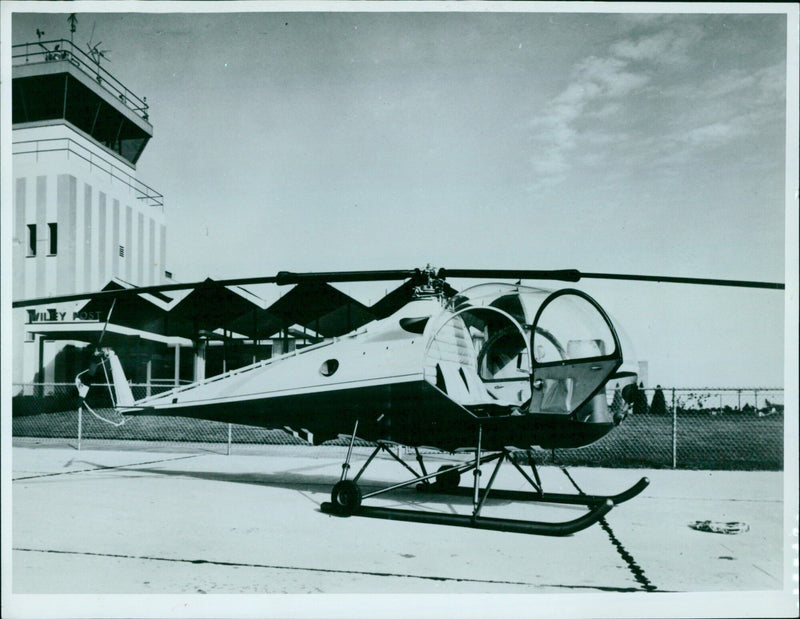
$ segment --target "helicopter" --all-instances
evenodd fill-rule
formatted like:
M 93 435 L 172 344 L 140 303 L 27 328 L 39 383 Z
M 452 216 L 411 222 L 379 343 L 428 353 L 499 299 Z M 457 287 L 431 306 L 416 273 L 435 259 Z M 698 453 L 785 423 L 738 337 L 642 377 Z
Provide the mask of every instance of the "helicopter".
M 339 516 L 360 516 L 553 536 L 571 535 L 598 522 L 615 506 L 639 495 L 650 483 L 646 476 L 616 495 L 545 493 L 532 449 L 578 448 L 595 442 L 622 424 L 637 396 L 638 366 L 624 332 L 593 297 L 573 287 L 550 289 L 521 284 L 523 280 L 579 281 L 585 278 L 782 289 L 781 283 L 550 270 L 437 269 L 429 267 L 411 270 L 310 273 L 279 272 L 276 276 L 218 281 L 220 285 L 328 283 L 403 280 L 410 297 L 394 312 L 341 336 L 136 400 L 114 350 L 97 347 L 95 362 L 74 379 L 84 407 L 91 382 L 90 375 L 105 371 L 115 410 L 123 416 L 174 416 L 272 428 L 301 427 L 318 440 L 344 435 L 350 438 L 339 481 L 332 488 L 330 501 L 321 505 L 322 512 Z M 485 517 L 481 513 L 503 462 L 509 462 L 531 487 L 531 491 L 494 491 L 492 496 L 539 503 L 578 505 L 588 508 L 578 519 L 556 522 Z M 364 505 L 368 498 L 412 486 L 421 491 L 472 496 L 471 515 Z M 366 493 L 358 483 L 377 455 L 383 451 L 413 474 L 411 479 Z M 114 303 L 121 297 L 200 287 L 198 283 L 154 286 L 15 301 L 13 308 L 65 301 L 109 299 Z M 462 463 L 428 471 L 419 448 L 475 454 Z M 356 437 L 376 445 L 355 476 L 351 472 Z M 419 469 L 415 469 L 391 450 L 396 444 L 414 448 Z M 461 278 L 489 280 L 458 292 L 447 281 Z M 487 484 L 481 485 L 482 466 L 495 463 Z M 462 474 L 473 473 L 471 488 L 460 484 Z M 614 399 L 610 404 L 607 392 L 613 386 Z

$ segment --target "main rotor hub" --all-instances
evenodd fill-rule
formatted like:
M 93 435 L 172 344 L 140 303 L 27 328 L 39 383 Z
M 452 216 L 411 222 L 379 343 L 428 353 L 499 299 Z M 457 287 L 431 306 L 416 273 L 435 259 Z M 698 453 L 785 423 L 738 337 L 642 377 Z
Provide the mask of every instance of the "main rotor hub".
M 416 299 L 433 297 L 444 298 L 444 277 L 440 277 L 436 269 L 429 264 L 423 269 L 417 269 L 414 280 L 416 284 L 413 290 L 413 297 Z

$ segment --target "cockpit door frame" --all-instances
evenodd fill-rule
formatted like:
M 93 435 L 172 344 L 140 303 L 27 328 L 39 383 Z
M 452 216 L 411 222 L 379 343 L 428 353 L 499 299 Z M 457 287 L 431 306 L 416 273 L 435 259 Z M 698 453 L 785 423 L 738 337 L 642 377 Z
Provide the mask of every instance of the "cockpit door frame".
M 543 390 L 545 381 L 568 381 L 571 374 L 582 374 L 583 367 L 594 363 L 599 371 L 605 366 L 607 370 L 590 391 L 580 402 L 570 402 L 569 410 L 564 410 L 562 414 L 573 414 L 604 388 L 607 381 L 622 364 L 623 360 L 623 353 L 618 335 L 609 316 L 596 300 L 583 291 L 571 288 L 565 288 L 554 292 L 544 300 L 537 310 L 533 320 L 529 344 L 531 352 L 530 356 L 531 384 L 531 408 L 536 400 L 536 393 Z M 537 362 L 532 352 L 535 348 L 534 339 L 538 333 L 547 331 L 538 327 L 539 321 L 544 311 L 554 300 L 567 295 L 578 296 L 586 301 L 597 310 L 611 333 L 614 344 L 614 351 L 607 355 L 601 355 L 573 360 L 565 359 L 542 363 Z M 574 372 L 568 370 L 575 368 Z M 611 362 L 608 366 L 605 362 Z
M 526 343 L 527 351 L 529 358 L 531 353 L 530 344 L 527 340 L 525 332 L 523 328 L 519 323 L 517 319 L 510 314 L 503 310 L 492 306 L 468 306 L 453 312 L 444 320 L 437 327 L 430 335 L 426 344 L 425 353 L 426 357 L 435 338 L 448 322 L 454 318 L 468 312 L 491 312 L 499 314 L 506 318 L 515 326 Z
M 470 305 L 459 309 L 455 311 L 450 311 L 448 316 L 432 329 L 426 343 L 424 357 L 426 366 L 431 347 L 439 334 L 444 328 L 448 322 L 464 314 L 471 312 L 477 314 L 484 313 L 493 313 L 501 316 L 511 323 L 515 327 L 519 333 L 525 346 L 528 358 L 529 360 L 531 356 L 530 342 L 526 336 L 524 327 L 519 322 L 519 321 L 506 311 L 492 306 L 474 306 Z M 484 380 L 479 373 L 481 368 L 475 367 L 477 377 L 480 381 L 484 389 L 489 389 L 485 386 L 489 381 Z M 526 377 L 522 376 L 519 380 L 524 381 Z M 496 399 L 497 396 L 491 395 L 489 397 Z M 476 356 L 476 366 L 478 359 Z M 528 370 L 530 373 L 530 363 Z

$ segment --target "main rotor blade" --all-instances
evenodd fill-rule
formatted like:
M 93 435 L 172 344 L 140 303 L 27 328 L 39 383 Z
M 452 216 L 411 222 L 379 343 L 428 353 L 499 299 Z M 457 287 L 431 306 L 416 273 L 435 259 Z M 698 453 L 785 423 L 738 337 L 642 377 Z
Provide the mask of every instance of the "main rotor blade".
M 92 299 L 98 300 L 199 288 L 207 282 L 222 286 L 236 286 L 266 284 L 288 285 L 314 281 L 330 283 L 345 282 L 360 282 L 417 279 L 421 280 L 427 275 L 419 269 L 407 270 L 386 270 L 300 273 L 281 271 L 275 276 L 268 276 L 169 284 L 54 296 L 13 301 L 11 307 L 16 308 Z M 583 279 L 607 279 L 705 285 L 776 289 L 786 289 L 783 283 L 717 279 L 609 273 L 583 273 L 574 269 L 550 270 L 476 269 L 443 269 L 438 270 L 437 276 L 442 279 L 449 278 L 554 280 L 572 282 L 577 282 Z
M 697 278 L 662 276 L 621 274 L 603 273 L 581 273 L 581 278 L 590 279 L 605 279 L 658 282 L 671 283 L 737 287 L 772 289 L 785 289 L 785 283 L 741 280 L 713 279 L 709 278 Z
M 210 283 L 222 286 L 236 286 L 266 284 L 288 285 L 312 281 L 331 282 L 363 282 L 370 281 L 403 280 L 421 276 L 420 269 L 406 270 L 365 271 L 301 273 L 282 271 L 275 276 L 268 276 L 219 280 L 210 280 Z M 55 303 L 77 301 L 90 299 L 95 300 L 112 299 L 148 293 L 157 293 L 200 288 L 206 281 L 197 282 L 169 284 L 72 294 L 13 301 L 12 308 L 20 308 Z
M 784 283 L 718 279 L 629 274 L 603 273 L 583 273 L 575 269 L 553 270 L 502 270 L 480 269 L 440 269 L 438 276 L 445 278 L 478 278 L 514 279 L 553 280 L 575 282 L 585 279 L 607 279 L 705 285 L 776 289 L 785 289 Z
M 317 281 L 329 283 L 382 281 L 393 280 L 403 280 L 423 275 L 419 269 L 412 270 L 385 270 L 363 271 L 323 272 L 298 273 L 282 271 L 277 274 L 276 281 L 277 285 L 288 285 L 311 281 Z
M 85 300 L 93 300 L 114 299 L 122 297 L 182 290 L 195 289 L 204 285 L 206 281 L 199 282 L 169 284 L 101 291 L 54 296 L 31 299 L 12 301 L 12 308 L 20 308 L 47 304 Z M 277 279 L 275 276 L 231 279 L 223 280 L 209 280 L 212 283 L 223 286 L 234 286 L 276 283 Z
M 470 278 L 483 279 L 487 278 L 502 279 L 536 279 L 553 280 L 575 282 L 579 281 L 581 275 L 579 271 L 573 269 L 551 270 L 514 270 L 480 269 L 447 269 L 441 268 L 437 275 L 442 278 Z

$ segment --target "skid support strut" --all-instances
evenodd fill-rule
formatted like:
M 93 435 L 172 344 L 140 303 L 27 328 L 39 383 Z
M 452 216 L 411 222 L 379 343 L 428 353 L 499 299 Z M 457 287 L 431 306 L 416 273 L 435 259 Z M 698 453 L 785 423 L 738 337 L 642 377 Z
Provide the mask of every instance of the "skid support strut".
M 481 461 L 480 457 L 481 453 L 482 428 L 479 424 L 478 430 L 473 477 L 474 475 L 473 492 L 473 519 L 475 519 L 480 510 L 481 502 L 479 502 L 480 479 L 481 473 L 480 467 Z
M 342 471 L 340 479 L 340 482 L 346 480 L 347 475 L 350 468 L 350 461 L 355 440 L 357 432 L 358 424 L 358 420 L 356 420 L 353 432 L 349 442 L 348 449 L 345 461 L 342 465 Z
M 422 474 L 418 473 L 387 447 L 387 443 L 379 442 L 374 450 L 353 480 L 342 479 L 333 489 L 331 502 L 321 504 L 321 510 L 326 513 L 344 516 L 353 515 L 385 519 L 448 525 L 490 530 L 554 536 L 570 535 L 588 527 L 602 519 L 616 504 L 628 500 L 642 491 L 649 483 L 646 477 L 624 492 L 612 496 L 547 493 L 543 492 L 538 472 L 532 464 L 533 480 L 519 465 L 508 450 L 486 454 L 481 451 L 481 434 L 479 430 L 474 459 L 434 473 L 427 473 L 417 450 Z M 361 505 L 362 500 L 411 486 L 426 492 L 443 491 L 439 492 L 472 497 L 472 511 L 471 515 Z M 589 510 L 574 520 L 560 522 L 544 522 L 485 517 L 480 514 L 491 492 L 493 497 L 547 503 L 581 505 Z M 384 451 L 415 475 L 412 479 L 394 484 L 362 495 L 356 483 L 380 451 Z M 510 461 L 513 465 L 533 487 L 534 492 L 491 490 L 504 460 Z M 470 472 L 474 473 L 473 487 L 456 487 L 447 492 L 448 484 L 437 483 L 444 477 Z M 480 487 L 480 466 L 496 460 L 496 465 L 485 488 Z M 435 478 L 438 482 L 431 485 L 430 480 Z

